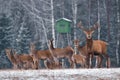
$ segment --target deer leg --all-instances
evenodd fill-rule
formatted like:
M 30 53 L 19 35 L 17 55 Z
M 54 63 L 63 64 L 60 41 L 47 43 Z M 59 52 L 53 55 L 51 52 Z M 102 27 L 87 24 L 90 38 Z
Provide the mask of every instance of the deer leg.
M 47 60 L 45 60 L 44 63 L 46 69 L 48 69 L 47 62 Z
M 102 66 L 103 56 L 101 55 L 97 56 L 96 57 L 96 66 L 97 68 L 101 68 Z
M 92 68 L 92 55 L 90 55 L 89 62 L 89 68 Z
M 92 65 L 91 59 L 92 61 L 91 57 L 92 59 L 90 52 L 87 56 L 86 60 L 87 68 L 91 68 L 91 63 Z
M 18 65 L 17 64 L 13 64 L 13 69 L 18 69 Z
M 35 61 L 33 65 L 34 70 L 35 69 L 39 69 L 39 61 Z
M 21 62 L 18 62 L 18 65 L 21 70 L 23 67 L 23 62 L 19 61 Z
M 62 61 L 62 68 L 65 68 L 65 63 L 63 58 Z M 59 64 L 60 66 L 60 61 Z
M 99 59 L 98 58 L 100 57 L 96 56 L 96 60 L 95 65 L 96 69 L 98 67 Z
M 77 64 L 75 59 L 71 60 L 73 61 L 73 66 L 70 67 L 72 68 L 76 68 L 76 64 Z
M 68 58 L 68 60 L 70 64 L 70 68 L 73 68 L 74 66 L 73 60 L 70 58 Z
M 89 68 L 92 68 L 92 64 L 93 54 L 89 54 Z
M 89 53 L 86 57 L 86 63 L 88 69 L 89 67 Z
M 87 68 L 87 63 L 85 61 L 84 66 L 84 68 Z
M 108 54 L 104 54 L 104 55 L 106 59 L 106 67 L 109 68 L 110 68 L 110 58 Z
M 83 60 L 81 63 L 80 61 L 81 68 L 84 68 Z
M 73 64 L 71 67 L 72 68 L 76 68 L 76 61 L 72 56 L 72 60 Z
M 75 60 L 74 64 L 74 68 L 77 68 L 77 62 Z
M 23 61 L 22 68 L 25 69 L 30 69 L 31 67 L 31 63 L 28 61 L 24 62 Z
M 38 69 L 39 67 L 39 60 L 40 59 L 37 58 L 33 59 L 32 66 L 33 69 Z
M 86 68 L 86 62 L 85 58 L 81 60 L 83 61 L 81 63 L 83 68 Z
M 90 68 L 92 68 L 92 59 L 93 61 L 94 54 L 92 51 L 90 54 Z

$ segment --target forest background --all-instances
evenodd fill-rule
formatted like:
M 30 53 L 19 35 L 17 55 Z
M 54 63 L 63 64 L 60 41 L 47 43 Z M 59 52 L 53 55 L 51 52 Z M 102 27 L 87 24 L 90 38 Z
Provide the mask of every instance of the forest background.
M 52 37 L 54 40 L 54 46 L 57 47 L 64 47 L 68 45 L 74 47 L 73 44 L 73 39 L 77 39 L 81 40 L 80 45 L 84 45 L 85 43 L 85 36 L 82 30 L 80 30 L 77 26 L 77 24 L 80 20 L 85 28 L 89 28 L 91 27 L 97 22 L 99 23 L 100 27 L 93 35 L 93 39 L 98 39 L 106 41 L 109 44 L 108 47 L 107 53 L 110 55 L 112 67 L 119 67 L 120 65 L 120 0 L 0 0 L 0 67 L 1 69 L 6 68 L 11 68 L 12 65 L 8 59 L 5 53 L 5 49 L 7 48 L 11 48 L 16 50 L 18 54 L 26 53 L 30 53 L 30 42 L 34 42 L 36 46 L 36 49 L 41 50 L 43 50 L 48 49 L 47 44 L 47 40 L 51 39 Z M 71 20 L 71 26 L 70 24 L 71 32 L 67 33 L 58 33 L 55 29 L 55 24 L 57 20 L 61 19 L 62 18 L 66 18 L 70 20 Z

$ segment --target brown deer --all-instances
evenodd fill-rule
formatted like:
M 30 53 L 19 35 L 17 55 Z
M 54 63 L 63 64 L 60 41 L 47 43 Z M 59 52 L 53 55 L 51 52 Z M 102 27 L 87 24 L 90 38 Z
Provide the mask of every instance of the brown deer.
M 73 66 L 72 56 L 74 51 L 72 48 L 73 47 L 68 46 L 64 48 L 54 48 L 53 45 L 53 39 L 51 40 L 49 40 L 49 48 L 51 52 L 57 59 L 62 58 L 67 58 L 70 64 L 70 67 L 74 67 Z
M 82 29 L 86 36 L 86 40 L 87 52 L 88 53 L 87 58 L 87 64 L 90 69 L 91 65 L 91 60 L 93 57 L 93 55 L 100 55 L 99 59 L 98 57 L 99 61 L 98 65 L 100 65 L 97 67 L 102 67 L 100 66 L 102 63 L 102 57 L 103 55 L 106 59 L 106 65 L 108 69 L 110 66 L 110 59 L 108 54 L 107 53 L 107 43 L 105 41 L 99 40 L 94 40 L 92 39 L 92 35 L 94 31 L 95 30 L 99 27 L 98 24 L 96 24 L 91 28 L 87 30 L 86 28 L 85 30 L 81 24 L 81 23 L 80 21 L 78 25 L 80 29 Z
M 14 57 L 12 53 L 11 55 L 11 49 L 5 49 L 6 53 L 7 56 L 10 61 L 13 65 L 13 69 L 18 69 L 18 64 L 15 58 Z
M 48 50 L 50 49 L 46 50 L 35 50 L 35 45 L 33 44 L 31 44 L 31 51 L 32 53 L 30 54 L 33 54 L 35 58 L 34 59 L 35 64 L 37 64 L 39 68 L 40 63 L 39 65 L 39 60 L 43 60 L 46 61 L 46 60 L 50 62 L 54 62 L 54 59 L 50 51 Z M 48 63 L 44 62 L 45 67 L 48 68 L 47 64 Z
M 76 64 L 80 64 L 82 66 L 80 67 L 86 68 L 87 67 L 86 64 L 86 57 L 87 53 L 86 46 L 79 46 L 79 40 L 74 40 L 74 51 L 73 58 L 74 66 L 76 66 Z
M 50 69 L 61 69 L 62 67 L 62 63 L 60 61 L 59 64 L 57 64 L 54 62 L 50 62 L 46 60 L 44 64 L 47 64 L 49 70 Z
M 80 54 L 73 54 L 73 59 L 74 67 L 78 64 L 80 64 L 82 68 L 85 68 L 86 67 L 85 63 L 86 65 L 86 61 L 85 56 L 84 56 Z
M 13 55 L 19 65 L 22 69 L 37 69 L 35 64 L 34 63 L 34 56 L 29 54 L 17 54 L 14 50 L 14 55 Z
M 39 63 L 38 56 L 35 54 L 36 52 L 34 43 L 31 43 L 30 46 L 30 54 L 33 58 L 35 68 L 38 69 L 39 67 Z

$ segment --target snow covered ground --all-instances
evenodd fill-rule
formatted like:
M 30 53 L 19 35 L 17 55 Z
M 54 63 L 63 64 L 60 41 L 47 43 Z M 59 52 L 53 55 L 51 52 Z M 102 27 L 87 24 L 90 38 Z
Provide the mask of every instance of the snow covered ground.
M 112 68 L 108 69 L 104 68 L 102 69 L 62 69 L 56 70 L 58 69 L 54 70 L 43 69 L 35 70 L 0 70 L 0 80 L 120 80 L 120 68 Z

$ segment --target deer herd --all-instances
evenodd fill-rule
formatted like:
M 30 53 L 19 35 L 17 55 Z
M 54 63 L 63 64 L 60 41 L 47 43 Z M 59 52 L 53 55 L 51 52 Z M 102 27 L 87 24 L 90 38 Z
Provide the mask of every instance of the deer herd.
M 83 31 L 86 37 L 86 44 L 83 46 L 79 46 L 80 40 L 76 39 L 77 40 L 73 40 L 74 46 L 74 48 L 70 47 L 72 46 L 67 46 L 63 48 L 55 48 L 53 45 L 53 39 L 49 40 L 48 43 L 48 49 L 46 50 L 36 50 L 35 48 L 35 44 L 33 43 L 30 44 L 30 53 L 28 54 L 17 54 L 15 50 L 13 49 L 5 49 L 6 53 L 7 56 L 10 61 L 13 65 L 13 69 L 39 69 L 41 68 L 39 60 L 43 60 L 46 69 L 59 69 L 64 67 L 64 62 L 63 64 L 60 60 L 62 57 L 62 59 L 66 58 L 68 61 L 70 65 L 70 68 L 76 68 L 76 65 L 79 64 L 80 64 L 82 68 L 92 68 L 93 66 L 92 62 L 94 57 L 95 57 L 96 61 L 96 67 L 101 69 L 103 60 L 105 57 L 106 63 L 106 67 L 109 68 L 110 68 L 110 58 L 108 54 L 107 53 L 107 47 L 108 43 L 104 41 L 100 40 L 96 40 L 92 39 L 92 35 L 95 30 L 99 27 L 98 24 L 96 24 L 92 27 L 89 29 L 85 29 L 81 24 L 81 22 L 79 22 L 77 26 Z

